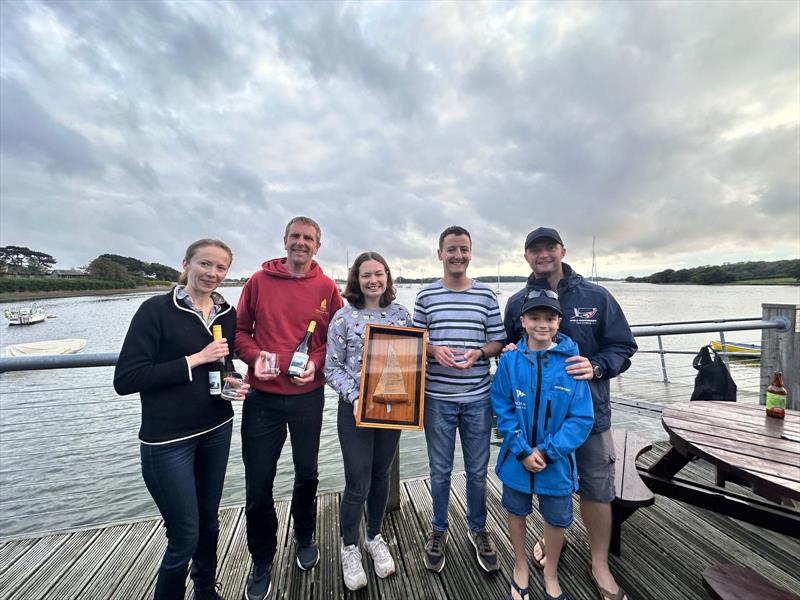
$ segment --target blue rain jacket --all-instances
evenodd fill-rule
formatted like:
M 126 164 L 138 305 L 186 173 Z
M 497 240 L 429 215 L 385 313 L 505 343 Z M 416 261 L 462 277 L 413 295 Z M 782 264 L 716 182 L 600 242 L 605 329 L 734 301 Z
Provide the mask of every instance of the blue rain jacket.
M 611 427 L 610 389 L 609 380 L 626 371 L 631 364 L 630 359 L 637 350 L 637 346 L 621 307 L 605 288 L 588 281 L 578 274 L 566 263 L 562 263 L 564 277 L 556 287 L 563 313 L 560 331 L 571 338 L 578 344 L 581 354 L 602 368 L 604 372 L 602 379 L 594 378 L 588 382 L 594 400 L 595 432 L 603 432 Z M 531 275 L 525 287 L 510 297 L 506 305 L 504 322 L 507 338 L 506 343 L 514 342 L 524 335 L 520 320 L 521 310 L 524 298 L 530 289 L 549 289 L 548 281 Z
M 558 334 L 555 341 L 557 345 L 550 350 L 532 351 L 528 349 L 526 336 L 519 341 L 516 349 L 502 355 L 491 389 L 491 399 L 497 419 L 497 428 L 504 437 L 495 470 L 498 476 L 504 484 L 520 492 L 561 496 L 570 495 L 579 488 L 574 452 L 589 436 L 594 422 L 592 397 L 587 381 L 576 381 L 565 372 L 566 358 L 579 354 L 577 343 L 564 334 Z M 526 470 L 521 461 L 533 452 L 535 445 L 553 461 L 538 474 Z

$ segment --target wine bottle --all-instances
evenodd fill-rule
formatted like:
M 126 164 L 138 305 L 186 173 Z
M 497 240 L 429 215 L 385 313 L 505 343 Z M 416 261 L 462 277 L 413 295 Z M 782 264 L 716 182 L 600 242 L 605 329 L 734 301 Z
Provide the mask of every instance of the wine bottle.
M 309 324 L 305 335 L 298 345 L 294 352 L 289 366 L 287 370 L 288 377 L 292 378 L 301 375 L 306 369 L 308 364 L 311 347 L 311 339 L 316 326 L 316 322 L 312 320 Z
M 209 364 L 209 393 L 213 396 L 220 396 L 221 394 L 223 374 L 225 367 L 224 356 Z M 222 325 L 212 325 L 212 333 L 214 341 L 222 339 Z

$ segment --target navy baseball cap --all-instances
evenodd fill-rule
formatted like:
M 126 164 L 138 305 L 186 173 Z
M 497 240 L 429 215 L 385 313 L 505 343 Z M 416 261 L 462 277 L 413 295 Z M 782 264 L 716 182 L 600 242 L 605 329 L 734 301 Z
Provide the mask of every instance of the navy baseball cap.
M 529 311 L 538 308 L 548 308 L 556 311 L 559 315 L 563 315 L 557 292 L 547 289 L 531 289 L 526 295 L 522 306 L 521 315 Z
M 563 242 L 557 230 L 553 228 L 543 227 L 539 227 L 529 233 L 526 238 L 524 249 L 525 251 L 535 242 L 540 239 L 550 239 L 564 246 Z

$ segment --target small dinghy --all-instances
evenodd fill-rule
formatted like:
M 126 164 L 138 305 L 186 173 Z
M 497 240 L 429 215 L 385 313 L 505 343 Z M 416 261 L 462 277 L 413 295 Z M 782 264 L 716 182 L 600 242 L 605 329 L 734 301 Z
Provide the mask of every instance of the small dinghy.
M 83 349 L 87 343 L 85 339 L 79 339 L 65 339 L 23 343 L 10 345 L 4 347 L 3 356 L 9 356 L 52 355 L 71 354 L 76 353 Z

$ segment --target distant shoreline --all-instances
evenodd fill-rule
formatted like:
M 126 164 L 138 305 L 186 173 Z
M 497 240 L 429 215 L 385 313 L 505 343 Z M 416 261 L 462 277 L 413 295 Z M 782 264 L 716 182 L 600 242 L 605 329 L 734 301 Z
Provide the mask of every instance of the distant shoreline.
M 0 293 L 0 302 L 9 302 L 61 298 L 114 295 L 137 294 L 145 292 L 162 292 L 171 290 L 172 286 L 142 286 L 135 288 L 96 290 L 57 290 L 41 291 L 19 292 L 8 292 Z

